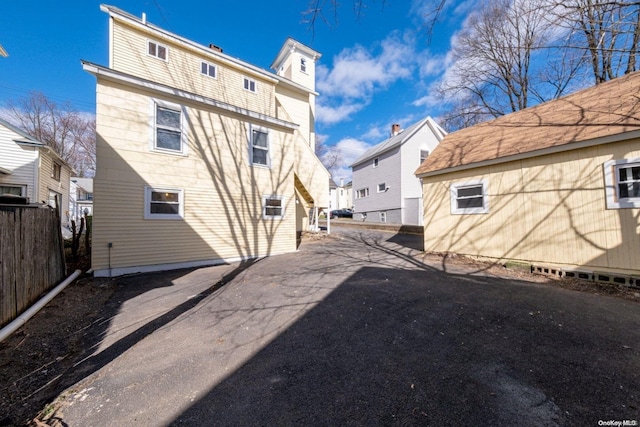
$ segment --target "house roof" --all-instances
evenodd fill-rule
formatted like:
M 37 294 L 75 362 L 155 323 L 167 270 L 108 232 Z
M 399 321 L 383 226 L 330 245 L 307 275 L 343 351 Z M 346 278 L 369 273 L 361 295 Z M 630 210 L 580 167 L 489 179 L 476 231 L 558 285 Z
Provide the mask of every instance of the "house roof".
M 21 129 L 13 125 L 4 119 L 0 118 L 0 125 L 5 127 L 17 134 L 22 138 L 18 139 L 14 139 L 15 142 L 20 143 L 24 143 L 44 147 L 45 144 L 37 140 L 31 136 Z
M 118 8 L 114 6 L 105 4 L 100 4 L 100 10 L 109 14 L 110 17 L 118 18 L 124 20 L 141 28 L 145 28 L 172 40 L 176 43 L 195 49 L 206 55 L 211 56 L 222 62 L 234 67 L 240 67 L 246 72 L 247 70 L 264 79 L 276 83 L 283 83 L 302 92 L 318 95 L 318 93 L 288 79 L 244 61 L 226 54 L 221 51 L 215 50 L 163 29 L 148 22 L 145 17 L 142 19 Z
M 280 66 L 284 60 L 289 51 L 295 50 L 299 51 L 305 55 L 316 60 L 322 57 L 320 53 L 290 37 L 288 37 L 274 60 L 271 65 L 272 70 L 277 70 Z
M 71 180 L 73 182 L 79 187 L 83 189 L 85 192 L 89 193 L 93 193 L 93 178 L 72 177 Z
M 351 166 L 352 167 L 372 159 L 392 149 L 401 145 L 408 140 L 419 130 L 424 126 L 428 125 L 439 140 L 443 138 L 446 133 L 432 118 L 428 116 L 405 129 L 396 135 L 392 136 L 371 148 L 361 155 Z
M 34 146 L 47 151 L 59 161 L 72 170 L 74 169 L 55 151 L 50 147 L 34 138 L 24 131 L 18 127 L 13 125 L 0 117 L 0 125 L 1 125 L 7 128 L 20 136 L 21 137 L 12 140 L 18 144 Z M 8 172 L 2 172 L 6 174 Z
M 416 171 L 419 177 L 432 175 L 535 156 L 577 148 L 582 145 L 599 144 L 640 136 L 640 72 L 635 72 L 555 100 L 500 117 L 447 135 Z

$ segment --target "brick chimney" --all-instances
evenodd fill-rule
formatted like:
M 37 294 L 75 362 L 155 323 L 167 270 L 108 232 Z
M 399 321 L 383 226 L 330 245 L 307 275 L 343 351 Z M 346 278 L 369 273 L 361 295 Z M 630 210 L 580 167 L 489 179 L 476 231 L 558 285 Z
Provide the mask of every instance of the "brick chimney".
M 398 124 L 392 124 L 391 131 L 391 135 L 392 137 L 398 135 L 400 132 L 400 125 Z
M 221 47 L 214 44 L 209 44 L 209 48 L 215 51 L 217 51 L 221 53 L 223 53 L 223 49 Z

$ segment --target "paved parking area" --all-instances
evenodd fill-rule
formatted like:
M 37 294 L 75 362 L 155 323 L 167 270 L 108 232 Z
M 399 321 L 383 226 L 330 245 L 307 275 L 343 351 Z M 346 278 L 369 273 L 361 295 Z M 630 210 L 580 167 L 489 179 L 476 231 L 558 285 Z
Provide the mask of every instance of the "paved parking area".
M 549 284 L 498 276 L 460 264 L 449 264 L 436 258 L 422 259 L 419 237 L 335 227 L 330 238 L 306 240 L 297 253 L 262 259 L 250 265 L 231 265 L 122 278 L 110 306 L 114 316 L 101 332 L 101 342 L 76 369 L 84 378 L 64 394 L 64 399 L 53 416 L 68 426 L 178 425 L 255 426 L 290 425 L 336 426 L 341 425 L 479 425 L 596 426 L 609 421 L 640 420 L 640 303 L 567 290 Z

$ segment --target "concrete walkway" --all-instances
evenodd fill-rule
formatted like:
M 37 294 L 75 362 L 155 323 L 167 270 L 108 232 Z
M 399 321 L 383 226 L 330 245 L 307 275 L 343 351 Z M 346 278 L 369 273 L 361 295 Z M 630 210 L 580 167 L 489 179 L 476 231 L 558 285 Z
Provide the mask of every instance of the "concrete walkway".
M 264 259 L 249 265 L 233 265 L 122 278 L 110 307 L 111 321 L 100 330 L 101 342 L 76 369 L 83 379 L 63 395 L 59 409 L 51 416 L 68 426 L 182 425 L 249 426 L 482 425 L 597 426 L 600 420 L 640 420 L 640 305 L 634 302 L 566 290 L 546 284 L 500 277 L 460 264 L 447 264 L 436 258 L 423 262 L 419 237 L 334 227 L 332 237 L 306 239 L 297 253 Z

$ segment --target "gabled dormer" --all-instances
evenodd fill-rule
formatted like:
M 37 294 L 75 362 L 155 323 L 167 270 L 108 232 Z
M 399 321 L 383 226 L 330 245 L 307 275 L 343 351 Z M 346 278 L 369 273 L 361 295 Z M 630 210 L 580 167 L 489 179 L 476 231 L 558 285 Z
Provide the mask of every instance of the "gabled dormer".
M 283 45 L 275 60 L 270 67 L 280 76 L 288 79 L 307 88 L 312 91 L 315 91 L 315 63 L 320 58 L 321 54 L 299 42 L 289 37 Z

